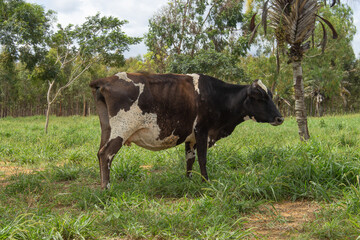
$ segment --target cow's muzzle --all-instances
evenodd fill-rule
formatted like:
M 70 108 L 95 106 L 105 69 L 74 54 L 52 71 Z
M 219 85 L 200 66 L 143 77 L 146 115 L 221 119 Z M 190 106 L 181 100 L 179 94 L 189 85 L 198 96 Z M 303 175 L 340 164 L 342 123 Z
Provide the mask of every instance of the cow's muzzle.
M 282 117 L 275 117 L 275 121 L 271 123 L 270 124 L 274 126 L 276 126 L 280 125 L 284 122 L 284 118 Z

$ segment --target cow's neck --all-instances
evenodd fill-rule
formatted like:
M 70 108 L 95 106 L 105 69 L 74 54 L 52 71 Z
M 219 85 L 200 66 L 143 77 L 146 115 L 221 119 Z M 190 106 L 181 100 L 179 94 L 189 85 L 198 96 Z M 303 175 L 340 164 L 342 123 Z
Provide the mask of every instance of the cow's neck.
M 210 97 L 212 104 L 211 104 L 214 112 L 218 112 L 221 117 L 214 122 L 209 126 L 213 131 L 213 138 L 217 140 L 224 137 L 228 136 L 234 129 L 237 125 L 244 121 L 244 117 L 246 116 L 246 112 L 244 110 L 243 105 L 246 98 L 247 90 L 249 86 L 247 85 L 237 85 L 224 83 L 223 84 L 211 87 L 216 87 L 217 91 L 212 93 L 215 95 Z
M 249 115 L 246 111 L 244 107 L 244 103 L 246 99 L 247 95 L 247 92 L 249 85 L 232 85 L 231 89 L 232 89 L 229 93 L 228 104 L 226 104 L 229 110 L 228 110 L 231 114 L 232 116 L 227 119 L 219 132 L 220 134 L 216 137 L 217 139 L 218 140 L 231 134 L 234 130 L 237 125 L 245 121 L 245 116 Z
M 246 111 L 244 107 L 244 103 L 246 99 L 247 95 L 247 90 L 249 86 L 250 85 L 232 85 L 232 87 L 228 95 L 228 102 L 226 105 L 231 113 L 233 113 L 236 118 L 238 118 L 242 119 L 247 115 Z

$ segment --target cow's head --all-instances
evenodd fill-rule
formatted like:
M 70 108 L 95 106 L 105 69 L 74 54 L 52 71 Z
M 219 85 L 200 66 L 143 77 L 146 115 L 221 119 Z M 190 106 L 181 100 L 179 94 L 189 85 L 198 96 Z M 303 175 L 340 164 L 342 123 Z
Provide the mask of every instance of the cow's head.
M 266 86 L 260 80 L 256 80 L 247 88 L 247 95 L 244 104 L 247 113 L 247 117 L 255 121 L 260 122 L 266 122 L 271 124 L 275 126 L 282 124 L 284 120 L 279 111 L 275 105 L 272 99 L 272 94 L 270 90 L 268 90 Z

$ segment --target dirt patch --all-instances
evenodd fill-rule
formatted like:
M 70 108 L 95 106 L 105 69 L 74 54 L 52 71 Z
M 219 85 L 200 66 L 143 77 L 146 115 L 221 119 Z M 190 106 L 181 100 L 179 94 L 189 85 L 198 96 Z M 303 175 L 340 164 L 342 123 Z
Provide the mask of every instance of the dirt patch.
M 142 165 L 139 167 L 146 170 L 149 170 L 154 166 L 150 165 Z
M 37 170 L 39 170 L 41 169 L 30 169 L 19 166 L 14 166 L 6 165 L 2 163 L 0 163 L 0 186 L 6 186 L 8 183 L 7 178 L 13 175 L 16 175 L 21 173 L 25 174 L 29 174 Z
M 257 212 L 247 216 L 245 218 L 247 222 L 245 225 L 245 229 L 251 229 L 254 234 L 254 239 L 289 239 L 292 237 L 296 237 L 303 229 L 304 223 L 313 221 L 315 218 L 315 213 L 321 209 L 320 205 L 314 202 L 304 201 L 299 201 L 297 202 L 288 202 L 276 203 L 272 205 L 267 205 L 261 206 Z

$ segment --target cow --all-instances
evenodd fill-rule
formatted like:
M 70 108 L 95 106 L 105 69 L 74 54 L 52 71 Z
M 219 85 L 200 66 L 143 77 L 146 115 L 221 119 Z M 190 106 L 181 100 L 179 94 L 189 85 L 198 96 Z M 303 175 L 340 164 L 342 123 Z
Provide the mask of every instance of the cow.
M 240 85 L 227 83 L 210 76 L 199 74 L 190 74 L 184 75 L 172 74 L 127 73 L 121 72 L 110 77 L 94 80 L 90 83 L 101 125 L 101 140 L 98 155 L 100 168 L 101 188 L 108 188 L 110 181 L 110 169 L 113 158 L 122 146 L 134 143 L 139 146 L 154 151 L 170 148 L 185 142 L 185 147 L 187 164 L 186 175 L 191 176 L 196 151 L 203 179 L 208 179 L 206 165 L 208 148 L 214 145 L 216 141 L 231 134 L 237 125 L 249 119 L 259 122 L 269 123 L 275 126 L 282 124 L 284 120 L 272 100 L 272 94 L 266 86 L 259 80 L 253 81 L 251 85 Z

